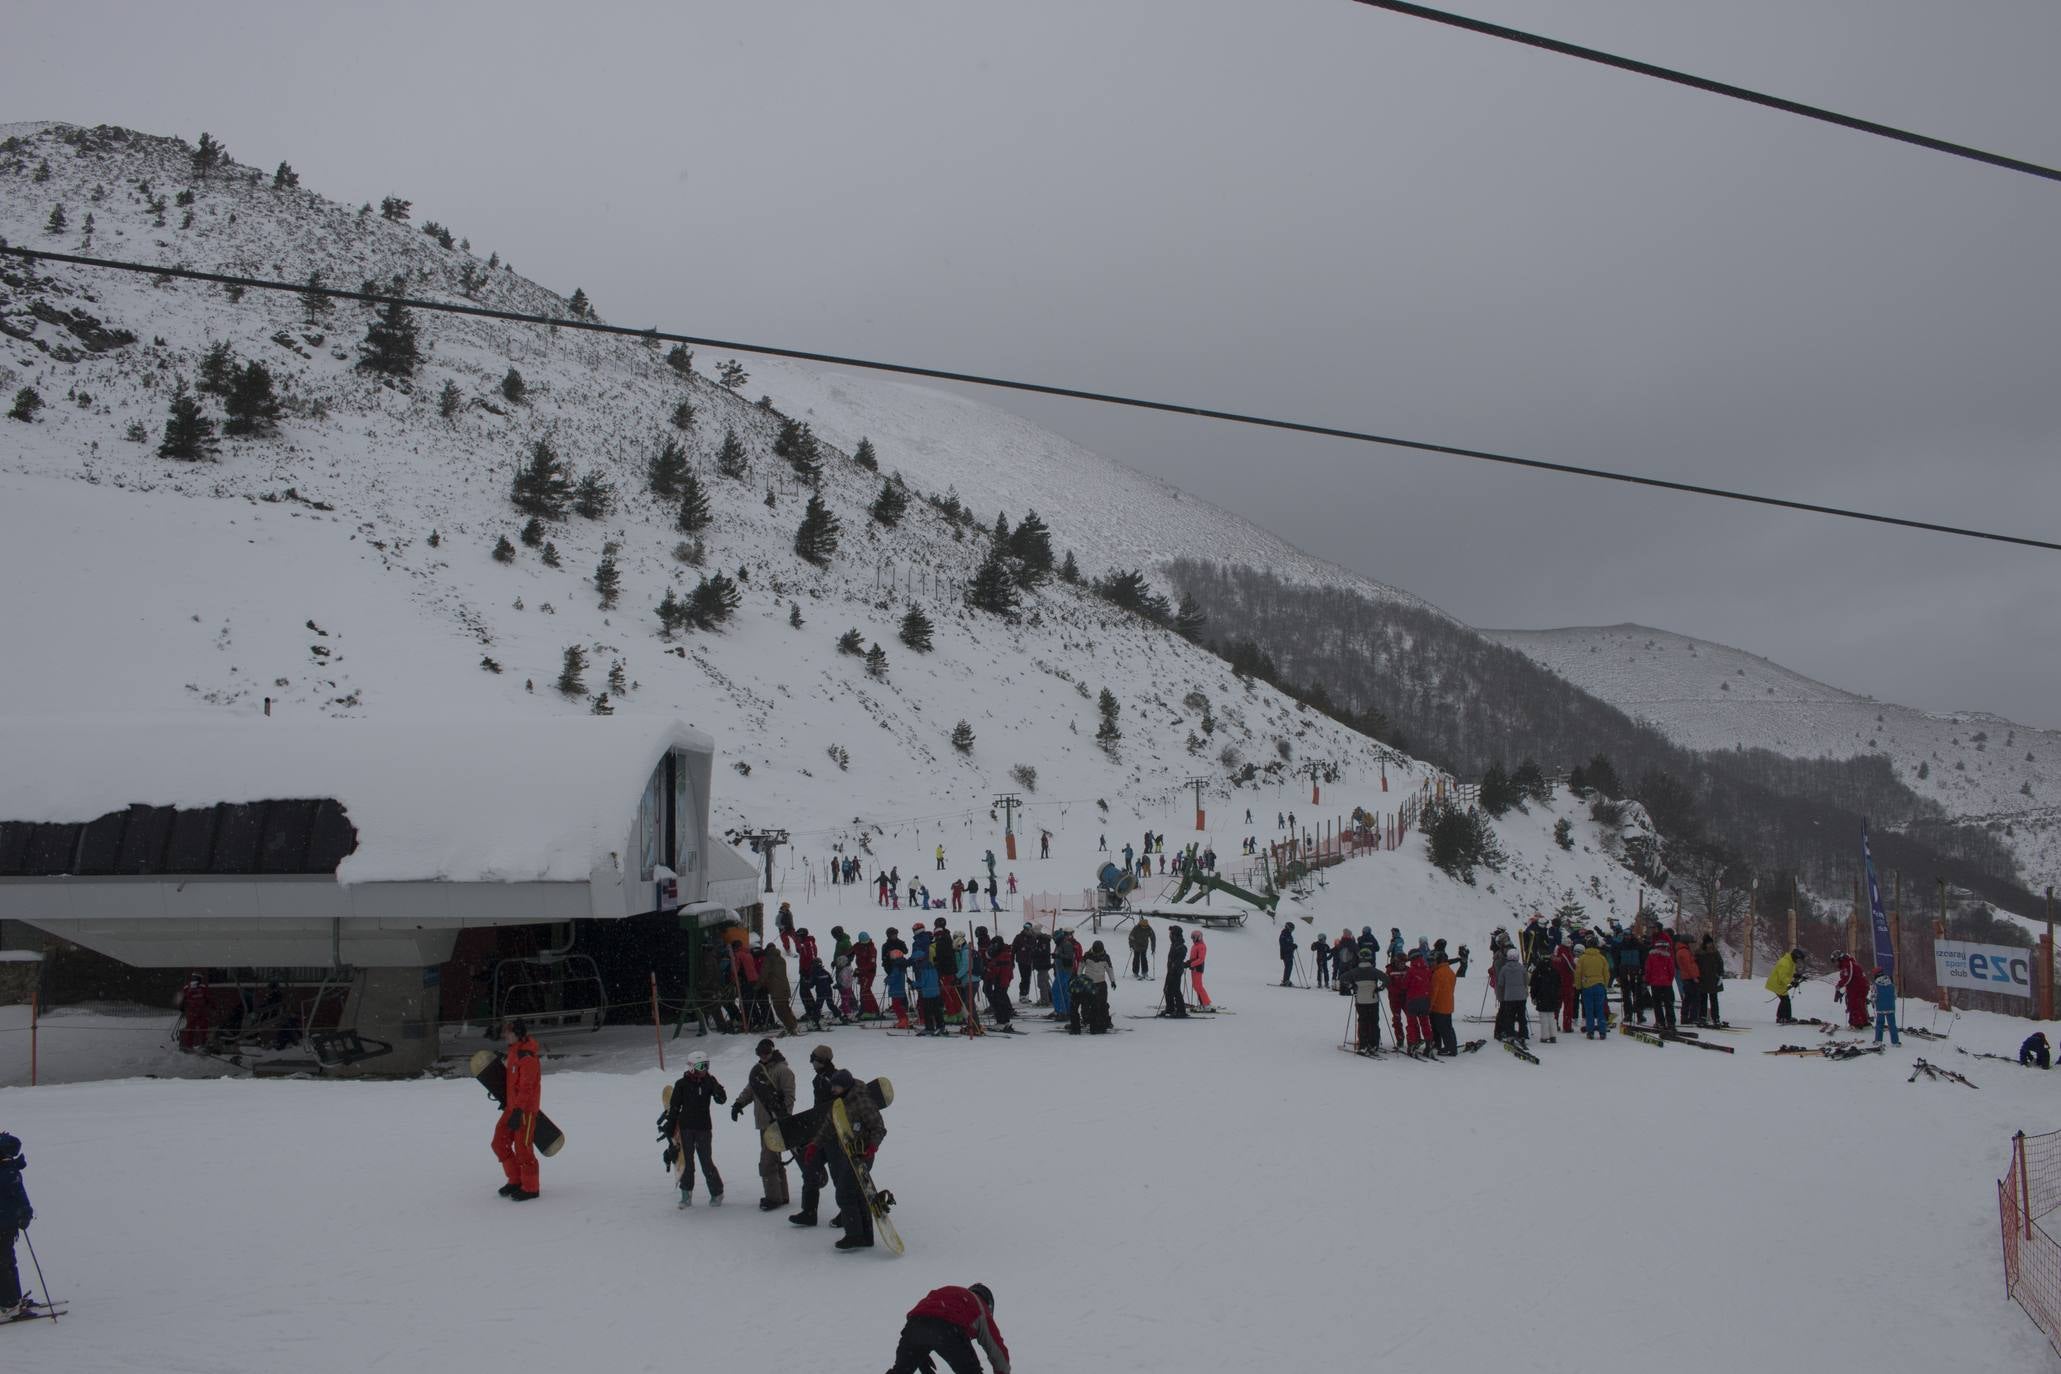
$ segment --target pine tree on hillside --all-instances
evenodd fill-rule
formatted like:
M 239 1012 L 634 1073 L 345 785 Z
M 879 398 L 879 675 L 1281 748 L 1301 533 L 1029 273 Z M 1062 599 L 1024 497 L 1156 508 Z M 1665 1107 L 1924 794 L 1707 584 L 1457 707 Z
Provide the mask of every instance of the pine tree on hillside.
M 587 660 L 583 650 L 578 645 L 566 647 L 563 657 L 562 670 L 555 684 L 558 691 L 567 698 L 577 698 L 585 695 L 584 673 L 587 666 Z
M 199 401 L 190 391 L 182 377 L 176 385 L 161 443 L 157 451 L 159 457 L 191 461 L 214 458 L 217 444 L 214 434 L 214 422 L 201 411 Z
M 395 196 L 388 196 L 382 199 L 380 210 L 381 217 L 388 221 L 405 223 L 412 215 L 412 202 Z
M 685 623 L 696 629 L 716 629 L 726 622 L 741 604 L 741 590 L 736 582 L 723 573 L 719 572 L 701 579 L 687 600 L 685 611 Z
M 1511 776 L 1511 782 L 1519 797 L 1544 803 L 1550 800 L 1551 788 L 1534 758 L 1525 757 Z
M 1011 530 L 1004 512 L 998 512 L 991 534 L 994 545 L 1006 553 L 1010 546 Z
M 745 478 L 748 474 L 748 466 L 743 446 L 732 428 L 726 431 L 715 461 L 718 474 L 727 478 Z
M 524 545 L 530 547 L 540 547 L 545 541 L 545 534 L 541 520 L 534 515 L 524 524 L 519 533 L 519 538 Z
M 930 652 L 933 646 L 934 625 L 928 616 L 918 608 L 912 607 L 902 619 L 899 632 L 900 640 L 907 646 L 919 652 Z
M 593 314 L 592 305 L 583 289 L 577 287 L 568 304 L 569 312 L 572 318 L 584 320 Z
M 300 292 L 300 298 L 304 321 L 310 328 L 319 327 L 334 310 L 334 299 L 315 290 Z M 308 288 L 320 288 L 325 285 L 321 272 L 317 270 L 310 273 L 307 282 Z
M 692 471 L 686 471 L 680 484 L 680 501 L 676 521 L 677 528 L 683 532 L 694 533 L 706 528 L 710 522 L 711 514 L 709 499 L 697 476 Z
M 865 656 L 866 670 L 869 676 L 879 679 L 886 677 L 888 661 L 884 649 L 876 641 L 868 650 Z
M 1509 811 L 1519 798 L 1502 764 L 1497 762 L 1489 765 L 1482 776 L 1479 786 L 1478 799 L 1481 809 L 1491 816 L 1500 818 Z
M 1082 578 L 1078 564 L 1072 551 L 1068 550 L 1065 554 L 1059 570 L 1060 581 L 1070 585 L 1080 585 Z
M 678 494 L 682 482 L 690 473 L 684 449 L 675 441 L 667 439 L 648 466 L 647 475 L 648 490 L 655 496 L 670 498 Z
M 1586 773 L 1587 785 L 1609 797 L 1617 798 L 1625 795 L 1622 785 L 1608 756 L 1599 752 L 1588 763 Z
M 527 385 L 519 371 L 511 366 L 506 372 L 500 384 L 500 392 L 509 403 L 518 405 L 525 404 L 527 399 Z
M 227 156 L 225 149 L 210 133 L 204 131 L 191 156 L 191 165 L 194 175 L 204 179 L 226 162 Z
M 841 533 L 841 523 L 823 502 L 820 496 L 812 493 L 808 501 L 803 518 L 795 536 L 794 547 L 796 554 L 805 560 L 820 567 L 827 566 L 838 545 Z
M 235 373 L 224 406 L 226 416 L 224 432 L 231 435 L 251 437 L 267 437 L 275 431 L 280 406 L 269 371 L 261 363 L 251 362 Z
M 605 610 L 614 608 L 620 595 L 620 575 L 616 560 L 617 546 L 613 543 L 604 544 L 604 551 L 596 567 L 593 577 L 601 608 Z
M 210 346 L 204 354 L 197 370 L 196 392 L 224 396 L 228 396 L 235 369 L 235 360 L 230 345 L 225 341 L 218 341 Z
M 970 753 L 975 742 L 975 733 L 967 720 L 961 719 L 956 725 L 950 736 L 950 744 L 960 753 Z
M 1207 621 L 1207 616 L 1193 596 L 1183 594 L 1174 618 L 1173 629 L 1184 638 L 1197 643 L 1201 642 L 1201 632 Z
M 693 352 L 686 344 L 675 344 L 666 356 L 667 363 L 677 372 L 683 375 L 692 374 Z
M 420 362 L 416 325 L 410 310 L 398 301 L 391 301 L 381 307 L 360 345 L 358 368 L 383 376 L 407 378 L 414 374 Z
M 800 480 L 813 487 L 819 484 L 822 467 L 820 447 L 809 425 L 790 419 L 783 421 L 773 446 L 775 455 L 786 459 Z
M 53 206 L 46 221 L 45 232 L 53 235 L 61 233 L 68 227 L 69 220 L 64 206 L 60 203 Z
M 862 437 L 852 455 L 853 460 L 857 465 L 870 471 L 878 471 L 879 466 L 875 450 L 869 438 Z
M 541 551 L 541 560 L 544 566 L 555 569 L 562 565 L 560 556 L 553 541 L 546 540 Z
M 546 442 L 538 439 L 528 463 L 518 471 L 514 479 L 512 499 L 517 510 L 541 519 L 558 520 L 563 518 L 572 496 L 572 485 L 566 468 Z
M 1116 724 L 1120 706 L 1113 693 L 1106 686 L 1100 693 L 1098 700 L 1100 723 L 1096 735 L 1097 741 L 1107 747 L 1121 738 L 1121 731 Z
M 717 379 L 720 385 L 735 392 L 748 383 L 749 375 L 740 363 L 733 358 L 719 365 Z
M 992 546 L 970 584 L 967 595 L 968 604 L 992 613 L 1007 615 L 1017 609 L 1019 594 L 1013 575 L 1001 550 Z
M 841 635 L 837 641 L 837 649 L 839 653 L 857 656 L 864 653 L 864 638 L 857 629 L 853 628 Z
M 1008 538 L 1008 552 L 1016 564 L 1016 574 L 1019 585 L 1027 590 L 1035 589 L 1050 579 L 1053 569 L 1053 553 L 1049 528 L 1032 509 Z
M 495 561 L 506 564 L 514 563 L 517 551 L 504 534 L 498 537 L 492 551 L 492 556 Z
M 802 628 L 805 622 L 797 602 L 791 602 L 788 622 L 791 628 L 797 629 Z
M 8 418 L 27 423 L 33 423 L 36 415 L 45 404 L 39 392 L 33 387 L 25 386 L 18 389 L 14 396 L 12 405 L 8 413 Z
M 661 625 L 661 638 L 670 638 L 683 622 L 685 608 L 671 587 L 668 587 L 661 601 L 656 609 L 656 613 Z
M 1170 621 L 1172 612 L 1165 598 L 1152 591 L 1141 569 L 1113 572 L 1093 585 L 1096 593 L 1120 608 L 1160 624 Z
M 598 469 L 590 469 L 579 477 L 573 492 L 572 505 L 575 513 L 584 518 L 598 520 L 606 517 L 613 508 L 615 497 L 615 490 Z
M 456 417 L 462 407 L 463 397 L 455 382 L 447 380 L 440 391 L 438 401 L 438 409 L 440 417 L 448 420 Z
M 275 171 L 272 183 L 273 190 L 286 190 L 299 188 L 300 182 L 299 174 L 286 162 L 282 160 Z
M 697 417 L 696 411 L 691 401 L 682 398 L 674 408 L 671 414 L 671 422 L 675 428 L 685 431 L 692 429 Z
M 869 513 L 874 522 L 888 528 L 898 525 L 906 510 L 909 498 L 904 487 L 892 477 L 883 481 L 880 491 L 869 508 Z

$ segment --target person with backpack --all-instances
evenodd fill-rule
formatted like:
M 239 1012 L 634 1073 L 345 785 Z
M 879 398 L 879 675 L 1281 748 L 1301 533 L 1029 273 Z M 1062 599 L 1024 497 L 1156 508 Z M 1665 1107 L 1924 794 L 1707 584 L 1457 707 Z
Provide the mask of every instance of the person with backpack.
M 792 995 L 785 957 L 778 942 L 762 946 L 759 957 L 759 971 L 758 992 L 780 1021 L 783 1036 L 798 1035 L 798 1024 L 792 1006 Z
M 878 972 L 878 951 L 868 932 L 860 931 L 852 947 L 856 977 L 859 989 L 858 1015 L 864 1019 L 879 1019 L 882 1011 L 872 989 Z
M 688 1053 L 686 1069 L 673 1086 L 660 1127 L 673 1144 L 669 1157 L 676 1153 L 682 1162 L 678 1185 L 678 1208 L 691 1207 L 697 1157 L 706 1178 L 710 1205 L 721 1206 L 725 1186 L 712 1156 L 713 1130 L 709 1105 L 727 1101 L 727 1092 L 709 1070 L 709 1057 L 705 1051 L 695 1050 Z
M 747 1085 L 730 1108 L 731 1119 L 738 1122 L 746 1105 L 753 1108 L 754 1136 L 759 1144 L 759 1166 L 763 1195 L 759 1205 L 761 1211 L 774 1211 L 789 1204 L 790 1196 L 783 1155 L 764 1146 L 763 1129 L 779 1119 L 793 1114 L 797 1078 L 772 1039 L 764 1038 L 755 1047 L 757 1062 L 749 1072 Z
M 885 989 L 895 1020 L 895 1028 L 905 1030 L 910 1028 L 909 980 L 908 957 L 906 950 L 890 928 L 888 939 L 883 946 L 883 961 L 885 973 Z
M 1165 967 L 1162 1015 L 1184 1019 L 1188 1014 L 1181 984 L 1186 968 L 1188 956 L 1186 943 L 1178 924 L 1169 927 L 1168 952 Z
M 1356 1053 L 1372 1056 L 1380 1054 L 1381 1026 L 1385 996 L 1389 981 L 1388 976 L 1376 967 L 1363 970 L 1355 970 L 1351 992 L 1357 1023 Z M 1348 942 L 1340 948 L 1352 948 Z
M 851 1155 L 838 1137 L 834 1115 L 827 1105 L 812 1145 L 827 1162 L 839 1210 L 835 1219 L 844 1228 L 844 1235 L 834 1245 L 839 1252 L 874 1246 L 874 1215 L 863 1190 Z M 887 1132 L 877 1103 L 849 1070 L 839 1068 L 831 1073 L 828 1084 L 831 1102 L 842 1101 L 855 1150 L 870 1167 Z
M 1527 975 L 1523 959 L 1514 956 L 1506 959 L 1497 976 L 1498 1011 L 1494 1034 L 1497 1040 L 1516 1040 L 1522 1043 L 1530 1038 L 1526 1017 Z
M 803 1183 L 800 1210 L 788 1218 L 795 1226 L 812 1227 L 818 1225 L 818 1210 L 821 1190 L 830 1180 L 823 1152 L 813 1140 L 805 1142 L 786 1141 L 801 1166 Z M 812 1104 L 823 1123 L 829 1121 L 829 1105 L 833 1098 L 832 1080 L 839 1071 L 834 1062 L 834 1053 L 828 1044 L 819 1044 L 810 1051 L 809 1061 L 812 1071 Z M 837 1148 L 834 1138 L 830 1147 Z
M 12 1134 L 0 1132 L 0 1319 L 11 1319 L 21 1315 L 29 1305 L 22 1290 L 15 1252 L 17 1234 L 28 1229 L 35 1215 L 21 1178 L 27 1162 L 19 1139 Z
M 943 1000 L 944 983 L 935 962 L 931 957 L 931 945 L 927 943 L 917 949 L 912 958 L 910 972 L 917 992 L 923 1035 L 940 1036 L 946 1034 Z
M 993 1374 L 1010 1374 L 1009 1354 L 993 1318 L 994 1298 L 986 1284 L 976 1283 L 964 1287 L 948 1286 L 932 1290 L 908 1311 L 889 1374 L 934 1374 L 933 1355 L 940 1357 L 955 1374 L 981 1374 L 975 1346 L 986 1352 Z
M 1096 940 L 1081 960 L 1076 985 L 1079 994 L 1074 1001 L 1089 1034 L 1105 1034 L 1111 1030 L 1110 1008 L 1115 978 L 1112 960 L 1102 941 Z
M 1663 929 L 1656 933 L 1646 957 L 1646 982 L 1656 1029 L 1669 1032 L 1676 1028 L 1675 986 L 1677 967 L 1674 942 L 1670 933 Z

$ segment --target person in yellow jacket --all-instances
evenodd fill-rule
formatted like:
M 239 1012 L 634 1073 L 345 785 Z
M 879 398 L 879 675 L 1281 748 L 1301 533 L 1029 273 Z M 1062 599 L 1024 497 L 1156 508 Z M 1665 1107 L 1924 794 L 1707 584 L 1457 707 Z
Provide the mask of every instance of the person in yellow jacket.
M 1778 1024 L 1789 1024 L 1794 1020 L 1791 1003 L 1791 993 L 1803 980 L 1804 951 L 1799 948 L 1785 953 L 1776 963 L 1764 986 L 1778 999 Z
M 1596 944 L 1584 944 L 1575 966 L 1575 982 L 1581 1005 L 1584 1039 L 1607 1040 L 1608 1028 L 1607 998 L 1612 976 L 1610 960 Z

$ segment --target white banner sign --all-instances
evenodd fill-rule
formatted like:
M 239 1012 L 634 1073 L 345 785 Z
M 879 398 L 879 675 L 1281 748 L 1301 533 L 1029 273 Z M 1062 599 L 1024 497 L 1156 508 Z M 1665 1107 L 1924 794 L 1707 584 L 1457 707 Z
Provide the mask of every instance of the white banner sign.
M 2032 996 L 2030 961 L 2033 951 L 2016 947 L 1942 941 L 1935 943 L 1935 965 L 1938 982 L 1943 987 L 1981 991 L 2028 998 Z

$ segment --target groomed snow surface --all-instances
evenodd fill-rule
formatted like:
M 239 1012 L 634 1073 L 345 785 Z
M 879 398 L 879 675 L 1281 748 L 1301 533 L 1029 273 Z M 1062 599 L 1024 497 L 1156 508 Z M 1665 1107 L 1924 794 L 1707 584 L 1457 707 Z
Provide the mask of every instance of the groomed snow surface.
M 753 1132 L 720 1120 L 716 1147 L 729 1205 L 678 1212 L 651 1130 L 661 1088 L 698 1044 L 733 1095 L 744 1084 L 753 1036 L 669 1041 L 667 1074 L 636 1027 L 550 1038 L 543 1104 L 571 1137 L 530 1205 L 498 1199 L 490 1102 L 466 1079 L 373 1083 L 127 1078 L 0 1091 L 0 1126 L 25 1138 L 39 1254 L 70 1318 L 6 1329 L 7 1367 L 50 1371 L 207 1371 L 885 1369 L 906 1307 L 936 1284 L 987 1281 L 1019 1369 L 1084 1371 L 1315 1369 L 1618 1371 L 2061 1369 L 2041 1335 L 2002 1294 L 1994 1188 L 2013 1131 L 2053 1129 L 2055 1078 L 1908 1038 L 1902 1050 L 1849 1063 L 1761 1056 L 1782 1041 L 1820 1041 L 1812 1028 L 1775 1029 L 1766 994 L 1736 979 L 1724 995 L 1736 1055 L 1565 1036 L 1532 1067 L 1491 1046 L 1453 1062 L 1368 1061 L 1339 1051 L 1348 1004 L 1328 991 L 1279 989 L 1274 924 L 1259 915 L 1243 931 L 1210 933 L 1207 983 L 1227 1017 L 1143 1021 L 1158 984 L 1119 982 L 1117 1036 L 1072 1038 L 1030 1021 L 1027 1036 L 933 1041 L 852 1028 L 784 1043 L 797 1070 L 819 1038 L 853 1071 L 897 1083 L 879 1168 L 909 1253 L 835 1254 L 829 1229 L 802 1231 L 758 1210 Z M 1551 846 L 1552 808 L 1504 824 L 1514 864 L 1490 892 L 1438 876 L 1414 845 L 1344 865 L 1295 914 L 1299 937 L 1368 923 L 1485 947 L 1489 928 L 1558 889 L 1579 888 L 1591 916 L 1628 915 L 1637 887 L 1598 855 L 1585 816 L 1572 854 Z M 878 912 L 865 888 L 825 888 L 796 908 L 815 929 L 908 927 L 908 913 Z M 1030 888 L 1073 886 L 1096 837 L 1075 827 L 1055 837 L 1055 860 L 1016 865 Z M 2026 1023 L 1972 1014 L 1951 1023 L 1955 1045 L 2011 1054 Z M 1981 1090 L 1906 1078 L 1920 1055 L 1971 1076 Z M 79 1053 L 59 1017 L 44 1038 L 60 1064 Z M 1479 964 L 1460 985 L 1458 1012 L 1474 1013 L 1484 986 Z M 1182 835 L 1165 814 L 1108 830 L 1116 847 L 1150 823 Z M 1822 982 L 1802 996 L 1801 1014 L 1833 1014 Z M 8 1080 L 24 1040 L 0 1025 Z

